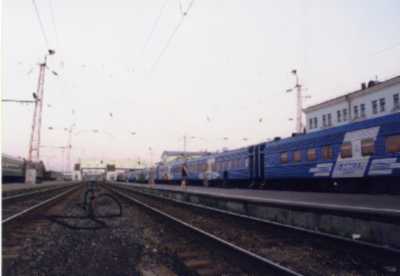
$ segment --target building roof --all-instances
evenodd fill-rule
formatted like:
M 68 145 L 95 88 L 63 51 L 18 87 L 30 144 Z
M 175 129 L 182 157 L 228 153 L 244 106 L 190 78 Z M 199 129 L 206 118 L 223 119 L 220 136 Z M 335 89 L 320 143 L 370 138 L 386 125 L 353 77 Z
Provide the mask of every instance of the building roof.
M 400 75 L 381 82 L 374 82 L 372 86 L 357 90 L 338 97 L 307 107 L 302 110 L 306 113 L 311 112 L 324 108 L 335 105 L 344 101 L 358 97 L 363 95 L 367 95 L 371 93 L 375 92 L 383 88 L 387 87 L 400 83 Z
M 209 152 L 205 151 L 185 151 L 187 152 L 181 151 L 165 151 L 161 154 L 164 156 L 179 156 L 184 154 L 187 155 L 205 155 L 210 154 Z

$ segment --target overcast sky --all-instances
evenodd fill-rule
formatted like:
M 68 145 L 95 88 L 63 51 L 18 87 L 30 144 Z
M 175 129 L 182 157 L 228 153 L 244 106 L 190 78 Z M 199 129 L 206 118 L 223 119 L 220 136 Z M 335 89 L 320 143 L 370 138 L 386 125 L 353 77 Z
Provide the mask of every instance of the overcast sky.
M 56 50 L 56 55 L 49 57 L 49 67 L 59 73 L 58 78 L 47 72 L 45 88 L 45 104 L 43 116 L 42 144 L 48 146 L 66 146 L 68 136 L 62 129 L 76 123 L 73 139 L 73 158 L 136 158 L 150 159 L 149 146 L 153 152 L 153 161 L 157 161 L 163 150 L 183 149 L 183 134 L 196 137 L 188 141 L 188 150 L 232 148 L 243 146 L 277 136 L 288 136 L 295 128 L 295 104 L 295 95 L 284 92 L 295 84 L 290 71 L 296 67 L 311 99 L 305 102 L 305 106 L 358 89 L 362 81 L 377 78 L 383 80 L 400 74 L 400 0 L 368 1 L 303 1 L 195 0 L 189 10 L 191 0 L 114 1 L 36 0 L 48 44 L 44 38 L 31 0 L 4 0 L 2 11 L 2 99 L 30 99 L 36 88 L 38 66 L 48 47 Z M 10 103 L 2 103 L 2 151 L 16 156 L 27 156 L 33 106 Z M 50 168 L 61 168 L 61 149 L 42 148 L 42 156 Z M 84 130 L 99 129 L 99 134 Z M 187 10 L 186 17 L 181 14 Z

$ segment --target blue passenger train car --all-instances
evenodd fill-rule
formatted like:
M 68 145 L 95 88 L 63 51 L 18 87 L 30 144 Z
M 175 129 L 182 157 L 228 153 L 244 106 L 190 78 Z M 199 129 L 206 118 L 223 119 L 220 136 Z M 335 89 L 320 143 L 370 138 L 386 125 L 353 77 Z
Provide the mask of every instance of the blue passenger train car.
M 166 165 L 160 164 L 156 169 L 156 182 L 161 183 L 179 183 L 182 179 L 182 167 L 186 167 L 188 184 L 194 184 L 254 187 L 258 186 L 282 189 L 297 189 L 339 191 L 372 191 L 391 192 L 400 192 L 400 112 L 389 115 L 352 123 L 341 126 L 281 139 L 241 148 L 212 154 L 189 160 L 185 162 L 181 159 L 171 162 Z
M 274 186 L 286 186 L 307 188 L 307 186 L 311 187 L 328 188 L 351 191 L 364 190 L 398 190 L 400 185 L 400 112 L 390 115 L 353 123 L 342 126 L 319 131 L 277 141 L 266 143 L 265 151 L 266 151 L 264 168 L 266 181 Z

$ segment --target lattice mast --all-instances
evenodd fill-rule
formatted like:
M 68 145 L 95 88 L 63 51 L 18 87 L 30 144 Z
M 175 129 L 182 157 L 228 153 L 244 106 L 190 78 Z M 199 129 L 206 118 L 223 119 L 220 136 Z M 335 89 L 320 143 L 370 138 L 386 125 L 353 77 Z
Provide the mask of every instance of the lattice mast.
M 48 50 L 48 54 L 45 55 L 44 62 L 39 64 L 39 76 L 37 86 L 37 91 L 33 94 L 35 102 L 34 112 L 33 117 L 30 140 L 28 158 L 28 166 L 32 166 L 33 162 L 40 162 L 40 153 L 41 131 L 42 117 L 44 94 L 44 89 L 45 73 L 47 66 L 47 57 L 54 54 L 56 52 L 53 50 Z

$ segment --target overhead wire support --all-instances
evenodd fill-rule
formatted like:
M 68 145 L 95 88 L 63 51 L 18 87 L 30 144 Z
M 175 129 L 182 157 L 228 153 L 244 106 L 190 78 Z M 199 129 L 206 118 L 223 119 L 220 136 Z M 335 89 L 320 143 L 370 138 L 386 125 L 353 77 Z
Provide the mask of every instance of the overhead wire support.
M 24 100 L 8 99 L 2 99 L 2 102 L 13 102 L 18 103 L 29 104 L 37 102 L 34 100 Z

